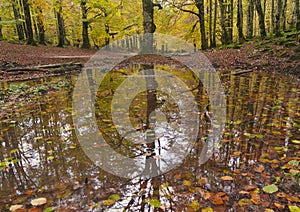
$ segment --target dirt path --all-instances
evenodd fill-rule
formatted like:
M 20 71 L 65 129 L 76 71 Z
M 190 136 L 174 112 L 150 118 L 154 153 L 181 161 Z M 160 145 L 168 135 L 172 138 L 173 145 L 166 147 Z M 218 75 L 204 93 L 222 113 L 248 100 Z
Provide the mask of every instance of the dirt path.
M 220 71 L 241 70 L 266 71 L 275 71 L 284 73 L 300 75 L 300 48 L 296 46 L 300 43 L 294 42 L 292 46 L 284 45 L 276 45 L 267 41 L 259 44 L 254 42 L 248 44 L 244 44 L 240 49 L 227 49 L 217 50 L 215 49 L 204 52 L 216 69 Z M 18 68 L 22 68 L 30 66 L 35 66 L 45 64 L 61 64 L 73 62 L 83 64 L 88 61 L 91 56 L 97 52 L 97 50 L 89 50 L 67 47 L 69 48 L 62 48 L 47 46 L 31 46 L 19 44 L 13 44 L 1 41 L 0 44 L 0 81 L 10 81 L 35 78 L 50 74 L 42 71 L 18 71 Z M 16 72 L 12 71 L 7 73 L 8 69 L 16 70 Z

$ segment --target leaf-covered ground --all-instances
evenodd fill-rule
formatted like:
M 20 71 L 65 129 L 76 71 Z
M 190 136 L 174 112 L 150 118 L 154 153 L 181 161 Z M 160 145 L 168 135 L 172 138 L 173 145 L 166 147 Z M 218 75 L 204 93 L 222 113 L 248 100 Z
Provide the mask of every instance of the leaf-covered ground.
M 235 45 L 224 47 L 221 49 L 212 49 L 204 52 L 217 70 L 224 71 L 236 70 L 273 71 L 283 73 L 300 75 L 300 50 L 299 43 L 293 34 L 285 37 L 260 41 L 254 41 L 248 42 L 242 45 Z M 47 73 L 36 71 L 32 72 L 28 71 L 13 73 L 14 72 L 7 73 L 7 70 L 22 67 L 34 66 L 44 64 L 58 64 L 74 62 L 83 64 L 89 60 L 91 56 L 95 54 L 98 50 L 89 50 L 69 47 L 67 48 L 62 48 L 47 46 L 30 46 L 19 44 L 13 44 L 2 41 L 0 44 L 0 81 L 12 80 L 16 80 L 41 77 Z

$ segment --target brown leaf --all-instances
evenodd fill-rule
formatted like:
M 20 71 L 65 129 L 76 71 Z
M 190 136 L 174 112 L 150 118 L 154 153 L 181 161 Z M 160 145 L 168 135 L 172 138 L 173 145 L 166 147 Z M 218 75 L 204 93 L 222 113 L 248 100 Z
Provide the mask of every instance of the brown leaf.
M 263 169 L 265 169 L 263 165 L 259 165 L 261 166 L 255 167 L 253 169 L 254 171 L 260 173 L 263 171 L 265 170 Z
M 206 184 L 208 179 L 206 178 L 199 178 L 198 180 L 198 184 L 201 185 L 205 185 Z
M 287 194 L 283 192 L 279 192 L 275 195 L 278 197 L 282 198 L 286 198 L 287 196 Z
M 248 194 L 250 193 L 247 191 L 242 191 L 244 190 L 240 191 L 239 190 L 239 194 L 243 195 Z
M 34 207 L 32 208 L 31 208 L 27 211 L 30 212 L 40 212 L 42 211 L 38 208 Z
M 220 196 L 216 195 L 214 195 L 209 198 L 209 199 L 211 202 L 212 203 L 215 205 L 219 205 L 224 204 L 223 200 Z
M 254 204 L 259 205 L 261 203 L 260 196 L 258 193 L 252 192 L 251 195 L 251 200 Z
M 253 185 L 246 185 L 248 186 L 244 186 L 244 190 L 249 191 L 255 190 L 257 187 Z
M 28 190 L 24 193 L 27 195 L 32 195 L 34 192 L 34 190 Z
M 274 205 L 279 209 L 284 209 L 285 207 L 286 206 L 279 203 L 275 202 Z

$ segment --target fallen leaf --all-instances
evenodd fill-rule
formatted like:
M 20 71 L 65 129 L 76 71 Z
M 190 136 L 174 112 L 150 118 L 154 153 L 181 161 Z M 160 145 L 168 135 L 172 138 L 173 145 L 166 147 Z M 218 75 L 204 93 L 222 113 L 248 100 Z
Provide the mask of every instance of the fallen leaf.
M 278 191 L 278 187 L 274 184 L 270 184 L 272 185 L 265 186 L 263 187 L 263 191 L 270 194 L 274 193 Z
M 251 200 L 254 204 L 259 205 L 261 203 L 260 196 L 258 193 L 252 192 L 251 195 Z
M 291 212 L 299 212 L 300 210 L 300 208 L 294 205 L 292 206 L 288 206 L 288 207 L 290 211 Z
M 38 208 L 34 207 L 32 208 L 31 208 L 27 211 L 30 212 L 40 212 L 42 211 Z
M 233 178 L 230 176 L 222 176 L 221 179 L 222 180 L 226 181 L 230 181 L 234 179 L 235 178 Z
M 161 202 L 157 199 L 151 199 L 149 202 L 149 204 L 155 208 L 157 208 L 161 206 Z
M 247 191 L 242 191 L 244 190 L 238 192 L 240 193 L 238 194 L 245 195 L 250 193 Z
M 282 192 L 279 192 L 275 195 L 278 197 L 282 198 L 286 198 L 287 197 L 286 193 Z
M 22 205 L 14 205 L 10 206 L 10 209 L 9 210 L 13 212 L 14 212 L 18 209 L 20 209 L 24 206 Z
M 263 171 L 265 170 L 263 169 L 265 169 L 263 165 L 259 165 L 261 166 L 255 167 L 253 169 L 254 171 L 260 173 Z
M 37 206 L 42 205 L 47 203 L 47 199 L 45 198 L 39 198 L 31 200 L 31 204 L 34 206 Z
M 194 200 L 193 200 L 189 206 L 195 211 L 199 211 L 200 207 L 200 205 L 198 201 Z
M 201 185 L 205 185 L 207 182 L 207 178 L 199 178 L 198 180 L 198 184 Z
M 238 204 L 241 206 L 247 206 L 251 204 L 251 200 L 249 199 L 244 198 L 240 200 L 239 200 Z
M 32 195 L 34 192 L 34 190 L 28 190 L 24 193 L 27 195 Z
M 203 212 L 213 212 L 213 209 L 211 207 L 207 207 L 205 208 L 204 208 L 200 211 Z
M 279 209 L 284 209 L 285 207 L 286 206 L 279 203 L 275 202 L 274 205 Z
M 248 185 L 243 188 L 247 191 L 251 191 L 256 189 L 257 187 L 252 185 Z

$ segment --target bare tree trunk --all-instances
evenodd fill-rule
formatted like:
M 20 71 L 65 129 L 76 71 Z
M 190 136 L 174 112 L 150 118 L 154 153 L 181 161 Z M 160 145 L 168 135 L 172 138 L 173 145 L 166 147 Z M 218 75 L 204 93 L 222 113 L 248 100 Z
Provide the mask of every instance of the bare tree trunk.
M 24 32 L 22 24 L 20 21 L 21 17 L 20 13 L 19 6 L 18 2 L 16 0 L 12 0 L 12 5 L 15 21 L 16 19 L 16 26 L 18 37 L 19 40 L 22 41 L 25 39 L 24 34 Z
M 252 38 L 253 36 L 253 26 L 254 10 L 254 0 L 249 0 L 248 4 L 247 13 L 247 19 L 246 23 L 247 21 L 246 36 L 248 38 Z
M 257 11 L 259 24 L 260 34 L 262 38 L 266 37 L 266 32 L 265 28 L 264 15 L 261 5 L 261 0 L 255 0 L 256 10 Z
M 57 20 L 58 34 L 58 45 L 56 46 L 60 47 L 64 47 L 65 43 L 65 37 L 64 24 L 62 10 L 62 4 L 61 0 L 57 0 L 59 1 L 56 1 L 56 7 L 55 12 Z
M 230 42 L 228 34 L 226 29 L 225 16 L 225 9 L 223 0 L 219 0 L 220 12 L 221 20 L 219 21 L 221 21 L 220 25 L 221 23 L 222 35 L 222 44 L 229 44 Z
M 275 33 L 275 0 L 272 0 L 271 3 L 271 27 L 272 29 L 271 28 L 272 33 Z
M 281 18 L 282 2 L 282 0 L 277 0 L 277 9 L 275 19 L 276 17 L 275 21 L 276 19 L 275 26 L 275 34 L 278 38 L 281 34 L 281 27 L 280 29 Z
M 219 1 L 215 0 L 214 11 L 214 16 L 213 31 L 213 38 L 212 42 L 211 47 L 216 47 L 216 30 L 217 18 L 218 2 Z
M 295 8 L 296 23 L 296 30 L 299 31 L 300 31 L 300 15 L 299 4 L 299 0 L 294 0 Z
M 287 4 L 287 0 L 284 0 L 283 5 L 283 7 L 281 13 L 281 18 L 282 16 L 281 20 L 281 24 L 283 32 L 285 29 L 286 31 L 286 18 Z
M 198 15 L 200 26 L 201 42 L 201 46 L 202 50 L 204 50 L 208 48 L 207 40 L 206 37 L 206 33 L 204 19 L 204 1 L 202 0 L 196 0 L 196 6 L 198 10 Z
M 81 0 L 82 17 L 82 37 L 83 41 L 82 48 L 88 48 L 86 49 L 90 48 L 89 35 L 88 29 L 89 25 L 89 23 L 87 19 L 88 10 L 86 4 L 86 0 Z
M 152 1 L 153 0 L 142 0 L 143 6 L 143 14 L 144 22 L 143 20 L 144 33 L 154 33 L 156 28 L 155 24 L 154 23 L 154 5 Z
M 3 38 L 2 27 L 2 23 L 0 26 L 0 40 L 4 39 Z M 0 16 L 0 21 L 1 23 L 2 19 Z
M 242 0 L 238 0 L 238 4 L 237 19 L 238 36 L 238 38 L 240 43 L 244 42 L 245 38 L 244 39 L 243 28 L 243 13 Z
M 212 6 L 212 0 L 208 0 L 209 8 L 209 39 L 210 47 L 212 47 L 213 38 L 212 25 L 213 24 L 212 21 L 213 21 L 212 16 L 213 7 Z
M 37 6 L 37 23 L 39 35 L 39 44 L 46 45 L 45 38 L 45 32 L 44 23 L 43 19 L 44 19 L 42 8 L 39 6 Z
M 36 45 L 36 44 L 33 37 L 33 32 L 31 18 L 30 8 L 29 7 L 28 0 L 23 0 L 23 4 L 25 19 L 27 31 L 28 36 L 27 39 L 27 44 L 30 45 Z

